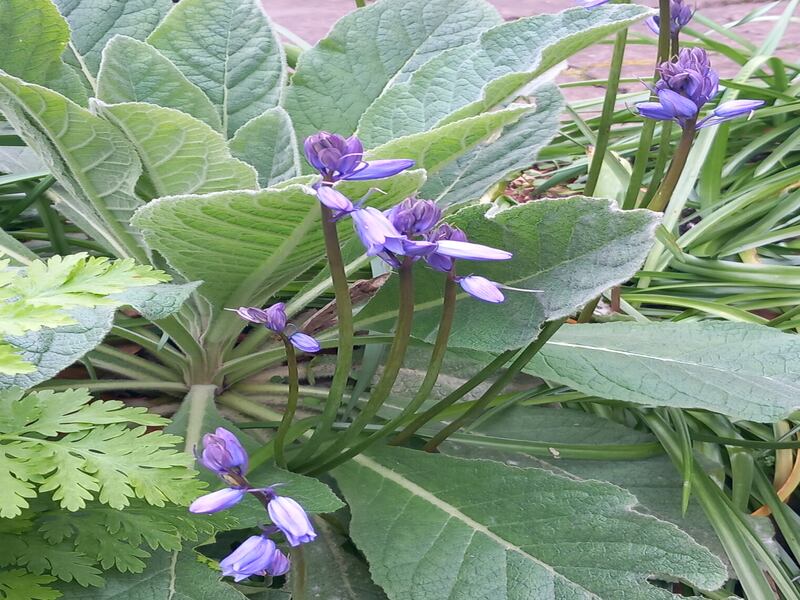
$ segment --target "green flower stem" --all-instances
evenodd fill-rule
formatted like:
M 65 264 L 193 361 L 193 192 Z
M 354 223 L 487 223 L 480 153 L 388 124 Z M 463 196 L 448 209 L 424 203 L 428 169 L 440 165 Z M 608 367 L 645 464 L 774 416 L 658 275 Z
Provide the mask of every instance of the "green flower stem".
M 301 463 L 313 455 L 329 432 L 337 416 L 352 368 L 353 348 L 353 328 L 352 307 L 349 287 L 336 226 L 330 209 L 321 204 L 322 226 L 327 256 L 335 295 L 339 344 L 337 350 L 337 359 L 335 371 L 319 423 L 308 443 L 304 445 L 296 459 L 296 463 Z
M 399 307 L 393 342 L 389 350 L 383 372 L 378 382 L 372 390 L 369 399 L 348 429 L 337 437 L 336 441 L 326 450 L 325 454 L 334 457 L 308 470 L 312 475 L 326 471 L 341 463 L 340 452 L 352 444 L 375 416 L 389 395 L 405 358 L 412 327 L 414 308 L 413 263 L 407 257 L 399 269 Z
M 451 422 L 443 428 L 424 446 L 424 450 L 432 452 L 453 433 L 468 425 L 478 417 L 492 401 L 530 361 L 563 324 L 563 319 L 547 323 L 535 340 L 528 345 L 514 360 L 509 367 L 489 388 L 473 406 L 461 416 Z
M 400 414 L 391 419 L 371 435 L 358 441 L 336 459 L 335 465 L 331 465 L 329 469 L 344 462 L 360 453 L 375 442 L 395 432 L 397 427 L 407 422 L 428 397 L 438 378 L 445 355 L 455 313 L 457 294 L 457 285 L 452 274 L 449 274 L 445 281 L 442 310 L 439 327 L 427 370 L 419 389 L 409 404 L 402 410 Z
M 287 358 L 288 376 L 289 387 L 285 410 L 280 425 L 275 433 L 274 440 L 274 450 L 276 465 L 282 468 L 286 468 L 287 464 L 285 456 L 285 445 L 288 432 L 292 424 L 297 407 L 299 395 L 299 379 L 296 353 L 294 348 L 289 340 L 286 336 L 281 336 L 284 344 Z
M 306 580 L 306 563 L 302 546 L 292 547 L 290 552 L 292 568 L 291 573 L 292 600 L 305 600 Z
M 623 204 L 623 209 L 633 209 L 637 203 L 648 162 L 648 156 L 650 152 L 656 123 L 650 119 L 645 119 L 641 132 L 639 144 L 635 155 L 633 168 Z M 659 32 L 657 56 L 653 79 L 654 84 L 659 78 L 658 66 L 669 58 L 671 41 L 670 27 L 660 27 Z M 659 0 L 659 23 L 670 23 L 670 0 Z
M 477 387 L 491 376 L 511 359 L 515 352 L 511 350 L 502 353 L 486 366 L 458 388 L 424 412 L 419 415 L 396 436 L 391 440 L 390 445 L 399 445 L 407 441 L 421 427 L 434 419 L 453 405 L 457 401 Z
M 591 196 L 595 191 L 608 148 L 619 86 L 620 78 L 627 38 L 627 29 L 624 29 L 616 34 L 606 90 L 595 146 L 584 191 L 586 196 Z
M 658 187 L 658 183 L 662 180 L 672 149 L 671 139 L 672 135 L 673 123 L 669 121 L 664 121 L 662 127 L 658 152 L 655 163 L 652 170 L 650 183 L 646 192 L 642 199 L 641 203 L 645 205 L 650 202 L 657 191 Z
M 684 127 L 680 142 L 675 152 L 669 169 L 666 176 L 651 202 L 648 205 L 648 209 L 658 212 L 662 212 L 666 208 L 686 164 L 687 159 L 693 144 L 696 130 L 694 121 L 691 121 Z

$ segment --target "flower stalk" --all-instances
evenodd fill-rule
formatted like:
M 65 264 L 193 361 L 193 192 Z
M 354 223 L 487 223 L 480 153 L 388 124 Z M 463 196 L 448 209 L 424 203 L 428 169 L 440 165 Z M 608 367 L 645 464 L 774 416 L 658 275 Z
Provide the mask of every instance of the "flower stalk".
M 299 394 L 299 379 L 297 359 L 296 353 L 294 347 L 286 336 L 282 336 L 286 353 L 288 372 L 288 384 L 289 386 L 286 405 L 280 424 L 275 433 L 273 442 L 274 446 L 274 453 L 276 465 L 282 468 L 287 468 L 287 461 L 285 455 L 285 446 L 288 433 L 292 425 L 298 404 Z
M 648 205 L 648 209 L 659 212 L 661 212 L 665 209 L 683 171 L 695 137 L 695 122 L 690 122 L 684 127 L 680 142 L 674 153 L 672 161 L 665 177 L 652 200 Z

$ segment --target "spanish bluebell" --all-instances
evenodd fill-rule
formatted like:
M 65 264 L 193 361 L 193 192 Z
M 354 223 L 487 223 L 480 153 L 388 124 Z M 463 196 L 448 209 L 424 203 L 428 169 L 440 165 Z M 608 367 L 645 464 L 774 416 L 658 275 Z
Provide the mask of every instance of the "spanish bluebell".
M 274 525 L 283 532 L 291 546 L 296 546 L 313 541 L 317 535 L 307 514 L 300 504 L 288 497 L 275 495 L 271 490 L 266 490 L 270 499 L 267 506 L 268 513 Z
M 287 573 L 290 565 L 287 557 L 280 551 L 272 540 L 262 534 L 250 537 L 241 544 L 229 555 L 220 562 L 223 576 L 232 576 L 237 583 L 254 575 L 263 575 L 278 576 Z
M 197 514 L 209 514 L 218 512 L 232 507 L 242 500 L 249 490 L 243 487 L 229 487 L 201 496 L 192 502 L 189 508 L 190 512 Z
M 295 331 L 291 333 L 287 333 L 287 325 L 288 319 L 285 309 L 285 303 L 280 302 L 273 305 L 266 309 L 262 309 L 255 307 L 240 307 L 234 311 L 242 318 L 250 322 L 263 325 L 268 329 L 282 336 L 284 336 L 299 350 L 312 353 L 320 351 L 320 345 L 314 338 L 300 331 Z
M 463 290 L 472 296 L 483 301 L 491 303 L 502 303 L 505 299 L 503 294 L 500 290 L 500 284 L 492 281 L 484 277 L 475 275 L 458 277 L 457 281 Z
M 422 235 L 427 233 L 441 220 L 442 212 L 435 202 L 428 200 L 412 198 L 407 198 L 384 213 L 399 232 L 407 236 Z
M 670 32 L 675 37 L 691 20 L 695 11 L 682 0 L 670 0 Z M 646 19 L 645 23 L 654 34 L 659 34 L 660 18 L 657 14 Z
M 323 177 L 325 182 L 331 183 L 343 180 L 363 180 L 380 179 L 392 176 L 414 166 L 415 161 L 408 159 L 399 159 L 364 161 L 363 156 L 364 151 L 362 143 L 355 135 L 345 138 L 340 135 L 323 131 L 304 139 L 304 149 L 307 160 Z
M 221 476 L 230 472 L 241 474 L 246 473 L 248 465 L 248 455 L 236 437 L 229 431 L 220 427 L 213 432 L 203 436 L 203 449 L 199 459 L 203 466 Z
M 487 246 L 468 242 L 466 236 L 462 230 L 445 223 L 429 233 L 427 237 L 428 241 L 436 245 L 434 251 L 425 255 L 425 259 L 431 267 L 439 271 L 448 272 L 452 271 L 454 266 L 454 259 L 458 258 L 477 261 L 484 261 L 507 260 L 513 257 L 512 253 Z

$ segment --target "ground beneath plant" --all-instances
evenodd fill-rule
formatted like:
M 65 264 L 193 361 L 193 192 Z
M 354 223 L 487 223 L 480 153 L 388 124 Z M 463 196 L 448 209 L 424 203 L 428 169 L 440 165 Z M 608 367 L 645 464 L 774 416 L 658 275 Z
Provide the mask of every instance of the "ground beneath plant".
M 268 13 L 275 22 L 291 30 L 309 42 L 314 43 L 326 34 L 336 20 L 353 9 L 354 0 L 262 0 Z M 571 58 L 566 68 L 558 77 L 561 82 L 597 79 L 602 79 L 606 76 L 611 54 L 610 44 L 594 47 Z M 707 0 L 694 3 L 702 14 L 720 23 L 734 23 L 747 16 L 754 10 L 769 6 L 764 2 L 739 2 L 728 0 Z M 573 0 L 490 0 L 507 20 L 540 13 L 555 12 L 574 6 Z M 646 77 L 651 74 L 655 53 L 655 46 L 637 44 L 627 47 L 624 77 Z M 766 37 L 784 7 L 784 3 L 780 3 L 759 19 L 739 25 L 735 31 L 758 46 Z M 778 52 L 785 60 L 796 61 L 800 59 L 800 25 L 791 23 Z M 564 91 L 570 100 L 595 97 L 602 93 L 602 86 L 594 88 L 568 88 Z M 714 63 L 723 77 L 732 77 L 737 71 L 736 65 L 723 58 L 718 58 Z M 638 83 L 623 83 L 620 87 L 621 93 L 637 91 L 642 85 Z M 649 34 L 645 26 L 636 26 L 635 32 Z M 704 27 L 695 25 L 697 30 L 706 31 Z M 643 1 L 654 6 L 655 0 Z M 713 38 L 720 39 L 719 34 L 711 34 Z

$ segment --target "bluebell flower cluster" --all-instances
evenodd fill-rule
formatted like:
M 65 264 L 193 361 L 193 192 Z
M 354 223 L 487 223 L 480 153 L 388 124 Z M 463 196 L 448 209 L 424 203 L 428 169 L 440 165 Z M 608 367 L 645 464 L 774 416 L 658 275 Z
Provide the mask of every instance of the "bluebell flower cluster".
M 434 269 L 446 273 L 459 283 L 464 291 L 481 300 L 495 303 L 503 301 L 502 286 L 483 277 L 472 275 L 462 277 L 455 274 L 455 260 L 490 261 L 511 259 L 512 254 L 503 250 L 469 242 L 464 232 L 445 223 L 437 226 L 442 219 L 442 212 L 433 201 L 409 197 L 390 209 L 383 212 L 373 207 L 365 207 L 362 202 L 356 204 L 332 186 L 335 182 L 345 179 L 379 179 L 394 175 L 413 166 L 415 161 L 404 159 L 364 162 L 363 157 L 363 146 L 356 136 L 345 139 L 335 134 L 321 132 L 306 139 L 304 146 L 307 160 L 324 178 L 313 190 L 321 204 L 330 210 L 334 220 L 351 217 L 357 234 L 370 256 L 377 256 L 394 268 L 400 268 L 403 263 L 424 260 Z
M 285 336 L 294 347 L 304 352 L 313 353 L 320 351 L 321 347 L 316 339 L 298 330 L 291 331 L 288 326 L 288 318 L 285 311 L 285 303 L 280 302 L 265 309 L 253 307 L 240 307 L 234 311 L 243 319 L 252 323 L 262 325 L 280 336 Z
M 695 11 L 681 0 L 670 0 L 670 32 L 673 37 L 678 35 L 683 28 L 690 22 L 694 15 Z M 657 15 L 646 18 L 645 23 L 652 32 L 658 35 L 660 30 L 660 17 Z
M 217 428 L 214 433 L 206 434 L 203 438 L 203 448 L 198 457 L 200 463 L 223 480 L 228 487 L 199 497 L 188 507 L 191 512 L 199 514 L 215 513 L 233 507 L 248 494 L 254 494 L 264 503 L 273 526 L 262 528 L 261 534 L 250 537 L 219 563 L 224 575 L 233 577 L 237 582 L 254 575 L 280 576 L 290 570 L 290 561 L 270 537 L 281 532 L 290 546 L 294 547 L 313 541 L 316 537 L 316 532 L 307 514 L 300 504 L 290 497 L 277 495 L 274 490 L 279 484 L 263 488 L 253 487 L 246 478 L 248 463 L 248 454 L 234 434 L 223 428 Z
M 719 76 L 711 66 L 709 58 L 705 50 L 700 48 L 682 49 L 676 61 L 666 61 L 658 67 L 661 76 L 653 90 L 657 97 L 657 101 L 649 101 L 636 104 L 636 109 L 641 116 L 652 119 L 678 122 L 682 128 L 700 129 L 742 116 L 748 115 L 765 102 L 756 100 L 735 100 L 721 103 L 703 119 L 698 120 L 700 110 L 719 93 Z

